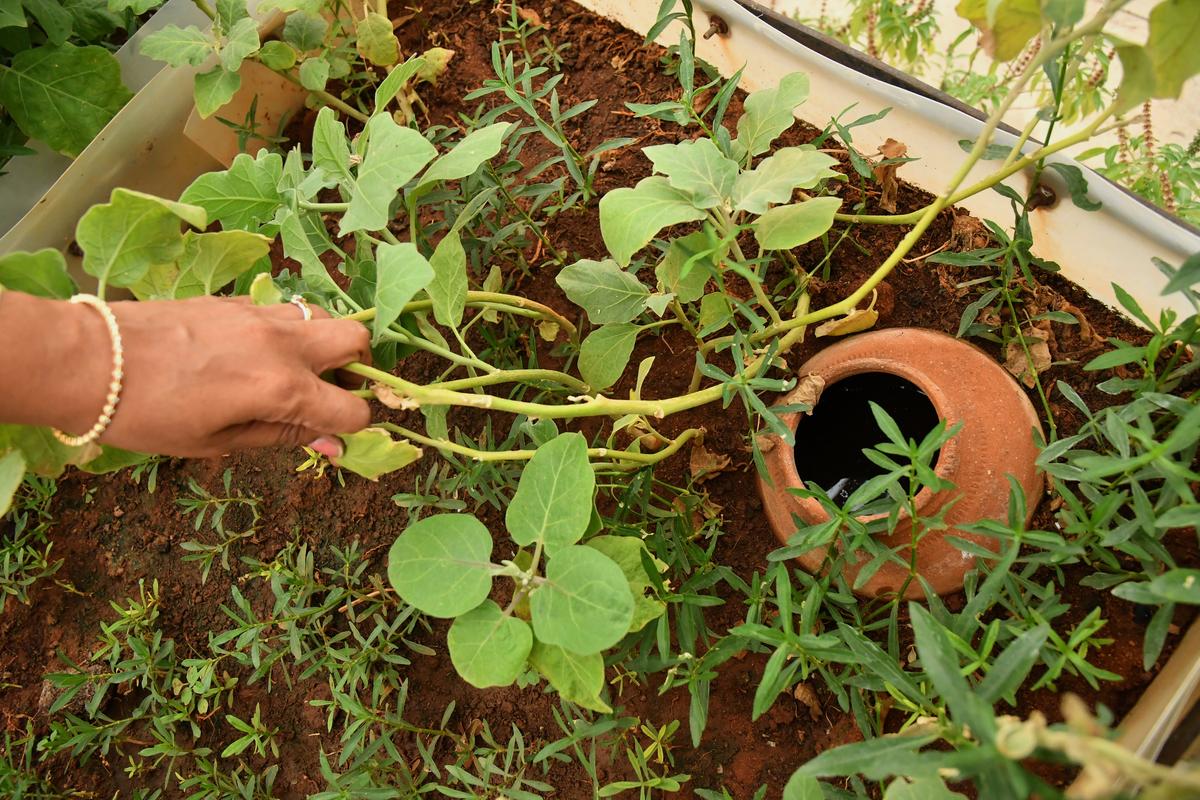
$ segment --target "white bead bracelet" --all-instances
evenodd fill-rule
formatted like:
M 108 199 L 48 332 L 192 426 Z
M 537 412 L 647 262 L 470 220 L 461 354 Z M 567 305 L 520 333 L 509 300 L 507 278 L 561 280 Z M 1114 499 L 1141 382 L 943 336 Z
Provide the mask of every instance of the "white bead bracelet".
M 110 307 L 98 297 L 88 294 L 78 294 L 70 297 L 70 302 L 91 306 L 101 315 L 105 322 L 111 341 L 113 360 L 113 366 L 105 404 L 99 418 L 89 431 L 79 436 L 73 436 L 53 428 L 53 434 L 62 444 L 72 447 L 76 447 L 88 444 L 99 438 L 110 425 L 118 403 L 123 386 L 124 368 L 123 343 L 118 323 Z

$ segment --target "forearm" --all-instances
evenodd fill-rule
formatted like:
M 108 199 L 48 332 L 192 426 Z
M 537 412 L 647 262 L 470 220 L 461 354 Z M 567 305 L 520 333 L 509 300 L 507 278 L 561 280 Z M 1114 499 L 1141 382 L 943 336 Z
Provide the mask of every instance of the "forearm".
M 112 358 L 111 347 L 103 320 L 94 310 L 84 306 L 5 290 L 0 292 L 0 373 L 4 376 L 0 396 L 0 424 L 52 426 L 74 433 L 82 432 L 93 424 L 104 404 Z

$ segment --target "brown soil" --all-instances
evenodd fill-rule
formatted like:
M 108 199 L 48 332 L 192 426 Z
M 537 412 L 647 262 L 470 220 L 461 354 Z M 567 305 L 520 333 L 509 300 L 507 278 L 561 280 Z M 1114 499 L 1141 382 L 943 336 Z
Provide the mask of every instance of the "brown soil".
M 0 718 L 6 731 L 17 735 L 30 719 L 39 733 L 48 729 L 46 673 L 62 671 L 57 652 L 84 663 L 95 650 L 99 623 L 114 618 L 108 602 L 136 595 L 139 580 L 157 580 L 162 588 L 161 628 L 182 656 L 208 653 L 208 633 L 229 629 L 221 605 L 229 603 L 232 576 L 217 565 L 204 585 L 195 565 L 181 562 L 181 543 L 199 537 L 174 500 L 185 495 L 189 479 L 217 492 L 223 470 L 232 469 L 235 487 L 262 500 L 262 529 L 234 547 L 234 555 L 270 561 L 296 534 L 316 552 L 319 566 L 328 562 L 329 547 L 358 540 L 382 573 L 387 548 L 407 522 L 390 497 L 413 489 L 436 455 L 374 483 L 294 472 L 302 456 L 294 451 L 264 451 L 214 460 L 164 462 L 153 495 L 124 475 L 100 478 L 74 473 L 63 480 L 53 506 L 53 553 L 64 561 L 58 576 L 37 586 L 28 607 L 9 601 L 0 617 Z M 693 796 L 690 789 L 726 786 L 734 798 L 748 798 L 765 782 L 776 797 L 792 770 L 824 749 L 861 738 L 852 719 L 814 682 L 816 705 L 784 698 L 753 725 L 749 713 L 765 657 L 751 654 L 727 662 L 713 684 L 707 733 L 698 749 L 687 744 L 688 694 L 679 688 L 658 696 L 659 675 L 640 685 L 628 682 L 614 701 L 621 712 L 655 725 L 682 720 L 674 752 L 676 771 L 693 777 L 680 796 Z M 656 101 L 676 96 L 676 83 L 661 72 L 658 49 L 644 47 L 639 37 L 564 2 L 537 9 L 555 42 L 568 43 L 560 88 L 564 106 L 598 97 L 597 107 L 572 121 L 567 131 L 580 151 L 613 137 L 632 136 L 640 146 L 684 137 L 676 126 L 629 116 L 625 101 Z M 561 735 L 553 715 L 558 703 L 540 688 L 476 691 L 454 676 L 443 646 L 446 626 L 436 623 L 417 640 L 437 652 L 401 669 L 411 688 L 406 717 L 412 724 L 437 726 L 449 702 L 456 703 L 448 727 L 465 732 L 484 720 L 502 742 L 516 725 L 531 752 Z M 663 420 L 665 433 L 704 426 L 708 450 L 730 456 L 733 465 L 703 485 L 724 521 L 715 559 L 745 578 L 763 569 L 776 541 L 763 520 L 745 440 L 745 413 L 712 405 Z M 337 750 L 341 727 L 326 731 L 324 713 L 307 702 L 330 697 L 321 677 L 285 683 L 277 670 L 273 685 L 239 683 L 233 707 L 244 717 L 260 702 L 267 725 L 280 728 L 279 797 L 301 797 L 324 788 L 317 754 Z M 408 52 L 439 44 L 457 51 L 451 72 L 422 96 L 432 111 L 431 123 L 455 125 L 462 96 L 491 76 L 489 49 L 502 19 L 488 3 L 435 3 L 398 30 Z M 1059 629 L 1101 604 L 1114 644 L 1093 654 L 1093 662 L 1125 677 L 1094 692 L 1080 679 L 1064 678 L 1057 687 L 1124 714 L 1156 672 L 1141 669 L 1141 642 L 1146 620 L 1136 607 L 1077 583 L 1089 570 L 1071 566 L 1063 600 L 1073 608 Z M 972 293 L 954 288 L 967 271 L 918 261 L 897 268 L 882 291 L 880 327 L 917 326 L 954 333 Z M 835 301 L 860 284 L 907 231 L 893 226 L 862 226 L 833 255 L 829 279 L 818 287 L 813 305 Z M 136 747 L 82 764 L 60 755 L 43 771 L 56 784 L 106 798 L 163 781 L 161 772 L 131 782 L 121 771 Z M 660 340 L 643 339 L 632 361 L 658 355 L 651 394 L 661 397 L 684 392 L 694 361 L 694 348 L 683 331 L 669 327 Z M 553 218 L 546 230 L 557 249 L 571 257 L 603 258 L 595 205 Z M 1100 335 L 1140 339 L 1139 331 L 1068 283 L 1048 277 L 1038 296 L 1047 307 L 1063 298 L 1078 308 Z M 611 155 L 599 172 L 598 191 L 631 184 L 649 172 L 649 164 L 633 146 Z M 549 266 L 521 274 L 510 264 L 516 291 L 565 311 L 571 308 L 559 291 Z M 1094 386 L 1104 378 L 1081 370 L 1075 362 L 1056 364 L 1042 378 L 1049 385 L 1064 379 L 1095 408 L 1113 401 Z M 579 766 L 554 763 L 547 775 L 536 774 L 565 798 L 591 797 L 591 781 Z M 956 229 L 971 238 L 973 222 L 946 211 L 917 244 L 914 255 L 938 250 Z M 742 599 L 721 585 L 726 605 L 708 609 L 707 624 L 721 633 L 744 619 Z M 601 781 L 629 777 L 624 752 L 603 753 L 598 765 Z M 1037 707 L 1055 719 L 1059 695 L 1045 690 L 1020 697 L 1022 712 Z M 219 749 L 234 736 L 216 716 L 204 723 L 204 744 Z M 1057 393 L 1050 400 L 1061 430 L 1074 430 L 1082 419 Z M 661 480 L 686 485 L 687 459 L 681 455 L 659 467 Z M 917 188 L 901 185 L 900 211 L 917 208 L 931 198 Z M 816 264 L 825 254 L 818 242 L 796 251 L 801 263 Z M 270 594 L 256 581 L 250 591 L 256 612 L 267 612 Z M 795 367 L 825 340 L 811 339 L 787 356 Z M 784 137 L 788 145 L 810 140 L 817 129 L 799 125 Z M 417 378 L 428 365 L 418 358 L 404 364 L 405 376 Z M 1049 529 L 1055 523 L 1045 503 L 1033 524 Z M 465 414 L 455 422 L 470 430 L 482 420 Z M 1193 540 L 1182 561 L 1200 564 Z M 486 522 L 501 522 L 495 509 L 484 508 Z M 842 195 L 856 201 L 858 191 L 849 182 Z M 1074 346 L 1059 325 L 1063 351 Z M 1071 774 L 1064 769 L 1048 776 L 1062 782 Z M 612 394 L 630 389 L 629 373 Z M 523 254 L 537 265 L 533 244 Z M 236 563 L 233 576 L 251 571 Z

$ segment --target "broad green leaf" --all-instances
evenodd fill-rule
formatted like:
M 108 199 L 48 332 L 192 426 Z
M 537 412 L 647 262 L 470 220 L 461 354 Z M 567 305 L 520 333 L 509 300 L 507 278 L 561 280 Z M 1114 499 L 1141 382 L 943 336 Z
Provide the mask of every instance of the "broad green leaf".
M 1120 115 L 1140 105 L 1154 95 L 1156 82 L 1153 63 L 1149 54 L 1145 47 L 1132 44 L 1120 44 L 1115 49 L 1121 63 L 1121 79 L 1114 104 L 1115 114 Z
M 751 93 L 745 98 L 743 114 L 737 121 L 737 150 L 753 156 L 766 151 L 777 137 L 794 124 L 793 110 L 806 101 L 809 94 L 809 79 L 804 73 L 792 73 L 783 77 L 778 86 L 762 89 Z
M 1086 0 L 1044 0 L 1043 11 L 1046 17 L 1057 25 L 1064 27 L 1070 27 L 1081 21 L 1086 9 Z
M 831 167 L 838 162 L 830 156 L 807 148 L 792 147 L 782 149 L 764 159 L 753 170 L 740 173 L 733 189 L 733 200 L 735 209 L 757 214 L 764 214 L 770 205 L 789 202 L 795 189 L 813 187 L 823 180 L 840 176 Z
M 178 298 L 211 295 L 237 278 L 268 253 L 272 240 L 265 236 L 241 230 L 230 230 L 204 233 L 187 232 L 183 254 L 179 261 L 180 274 L 172 297 Z
M 723 155 L 710 138 L 702 138 L 674 144 L 656 145 L 644 148 L 643 152 L 653 163 L 655 172 L 664 174 L 672 187 L 689 195 L 695 207 L 705 209 L 717 207 L 731 195 L 738 172 L 738 164 Z
M 310 15 L 318 15 L 323 5 L 323 0 L 262 0 L 257 7 L 257 11 L 264 14 L 273 10 L 277 10 L 287 13 L 298 11 Z
M 348 470 L 371 481 L 376 481 L 382 475 L 399 470 L 419 459 L 423 454 L 421 450 L 405 440 L 394 440 L 389 432 L 383 428 L 369 427 L 360 431 L 340 436 L 344 446 L 344 453 L 332 461 L 339 468 Z
M 203 118 L 207 118 L 231 101 L 241 86 L 241 75 L 236 72 L 230 72 L 219 66 L 207 72 L 195 75 L 194 94 L 197 113 Z
M 96 46 L 78 47 L 65 43 L 60 46 L 45 45 L 18 52 L 8 67 L 0 71 L 0 104 L 27 135 L 66 155 L 77 156 L 96 136 L 132 96 L 122 83 L 119 64 L 109 50 Z
M 556 282 L 570 300 L 585 310 L 591 323 L 595 325 L 630 322 L 641 314 L 650 291 L 632 274 L 622 269 L 611 259 L 600 261 L 584 259 L 563 268 L 556 277 Z
M 214 44 L 208 35 L 195 26 L 180 27 L 173 25 L 169 25 L 146 36 L 140 44 L 140 53 L 146 57 L 165 62 L 174 67 L 181 67 L 187 65 L 198 66 L 215 51 Z
M 0 29 L 12 27 L 27 28 L 28 25 L 22 5 L 21 0 L 0 0 Z
M 7 514 L 14 495 L 22 480 L 25 473 L 25 461 L 21 453 L 15 449 L 0 455 L 0 518 Z
M 48 41 L 52 45 L 63 45 L 73 32 L 73 19 L 61 3 L 56 0 L 23 0 L 23 4 L 26 10 L 36 21 L 45 33 Z
M 258 51 L 260 46 L 257 22 L 249 17 L 238 21 L 229 31 L 221 48 L 220 54 L 221 64 L 227 72 L 236 72 L 246 58 Z
M 315 57 L 304 60 L 298 71 L 301 84 L 305 89 L 316 92 L 323 91 L 330 77 L 330 63 L 323 58 Z
M 312 139 L 312 157 L 313 165 L 331 175 L 349 178 L 350 158 L 349 146 L 344 125 L 337 119 L 336 111 L 326 106 L 319 111 L 314 127 Z
M 560 647 L 535 641 L 528 661 L 565 700 L 600 713 L 611 713 L 612 708 L 601 699 L 600 694 L 604 686 L 604 660 L 601 654 L 578 655 Z
M 84 448 L 70 448 L 60 443 L 52 434 L 49 428 L 26 426 L 0 425 L 0 450 L 14 449 L 22 453 L 27 471 L 45 477 L 56 477 L 61 474 L 66 465 L 74 463 L 79 459 Z
M 108 0 L 108 10 L 116 12 L 127 11 L 132 11 L 135 16 L 141 16 L 146 12 L 163 4 L 167 0 Z
M 366 17 L 356 23 L 355 32 L 357 51 L 366 61 L 377 66 L 390 66 L 398 61 L 400 56 L 399 43 L 393 31 L 391 20 L 387 17 L 373 11 L 367 13 Z
M 1151 10 L 1149 19 L 1150 33 L 1145 47 L 1153 66 L 1155 78 L 1155 98 L 1179 98 L 1185 81 L 1200 72 L 1200 47 L 1196 46 L 1200 38 L 1200 4 L 1194 0 L 1162 0 Z
M 302 276 L 310 288 L 336 295 L 340 290 L 329 274 L 310 238 L 299 215 L 289 211 L 280 221 L 280 235 L 285 256 L 300 263 Z
M 297 52 L 292 46 L 285 42 L 278 40 L 271 40 L 263 44 L 258 53 L 258 59 L 265 66 L 275 71 L 284 72 L 291 69 L 297 62 Z
M 841 199 L 834 197 L 819 197 L 797 203 L 772 208 L 752 223 L 756 240 L 762 248 L 772 250 L 790 249 L 818 238 L 832 227 L 834 216 L 841 204 Z
M 447 638 L 448 649 L 455 669 L 466 682 L 478 688 L 512 685 L 522 673 L 533 645 L 532 631 L 525 621 L 510 615 L 505 616 L 499 606 L 491 600 L 485 600 L 481 605 L 458 617 L 450 627 Z
M 711 333 L 719 330 L 729 323 L 732 318 L 732 309 L 727 296 L 721 291 L 705 294 L 701 300 L 699 319 L 701 330 Z
M 425 288 L 432 302 L 434 316 L 438 323 L 450 327 L 457 328 L 462 321 L 468 289 L 468 282 L 466 258 L 459 233 L 452 230 L 444 236 L 435 249 L 429 262 L 433 272 L 433 278 Z
M 627 632 L 633 612 L 633 598 L 620 567 L 605 555 L 589 547 L 574 545 L 561 549 L 547 560 L 545 582 L 533 591 L 530 597 L 531 616 L 535 635 L 539 641 L 582 655 L 597 653 L 617 643 Z
M 617 382 L 624 371 L 632 354 L 640 327 L 626 322 L 601 326 L 586 337 L 581 345 L 578 366 L 580 373 L 593 392 L 600 392 Z
M 127 286 L 140 280 L 151 265 L 175 262 L 183 252 L 184 242 L 180 227 L 181 219 L 199 230 L 207 226 L 207 215 L 203 208 L 161 199 L 138 192 L 119 188 L 113 190 L 109 203 L 94 206 L 80 219 L 76 229 L 76 242 L 84 250 L 83 269 L 99 280 L 101 294 L 106 285 Z
M 408 80 L 412 78 L 425 64 L 424 60 L 419 56 L 414 56 L 392 69 L 375 90 L 375 113 L 384 112 L 387 106 L 403 89 Z
M 434 277 L 433 268 L 412 243 L 404 242 L 399 244 L 381 243 L 376 248 L 376 282 L 375 295 L 376 317 L 374 323 L 374 343 L 378 342 L 382 334 L 400 315 L 404 307 L 416 294 L 427 286 Z
M 544 543 L 547 553 L 553 555 L 561 548 L 575 544 L 586 531 L 594 502 L 595 478 L 588 459 L 586 441 L 580 433 L 563 433 L 539 447 L 523 470 L 517 489 L 506 513 L 506 525 L 512 540 L 523 547 L 540 541 Z
M 1041 0 L 960 0 L 956 8 L 957 14 L 968 21 L 982 32 L 981 42 L 985 51 L 997 61 L 1009 61 L 1022 53 L 1031 39 L 1040 33 L 1042 26 Z
M 0 286 L 38 296 L 60 299 L 66 299 L 75 293 L 76 286 L 68 274 L 64 256 L 60 251 L 52 248 L 45 248 L 34 252 L 14 252 L 0 257 Z
M 216 21 L 221 31 L 228 32 L 241 20 L 249 17 L 248 4 L 247 0 L 216 0 Z
M 601 231 L 606 246 L 619 265 L 627 266 L 634 254 L 651 241 L 654 236 L 665 227 L 704 218 L 705 212 L 695 206 L 688 195 L 672 187 L 664 176 L 652 176 L 642 180 L 633 188 L 626 187 L 613 190 L 604 195 L 599 204 Z
M 367 146 L 366 153 L 354 179 L 349 183 L 350 199 L 349 208 L 342 218 L 339 230 L 342 235 L 358 230 L 376 231 L 385 228 L 391 218 L 390 207 L 400 187 L 406 183 L 436 155 L 436 149 L 417 131 L 398 125 L 388 113 L 375 115 L 366 125 Z
M 106 446 L 102 448 L 99 456 L 79 465 L 79 469 L 86 472 L 99 475 L 112 473 L 129 467 L 149 461 L 152 457 L 151 455 L 129 451 L 118 448 Z
M 691 303 L 702 298 L 707 281 L 715 275 L 717 262 L 725 256 L 725 247 L 707 255 L 699 255 L 710 250 L 712 246 L 704 231 L 698 231 L 683 237 L 672 240 L 663 259 L 655 268 L 655 274 L 664 292 L 673 293 L 681 303 Z
M 289 15 L 284 24 L 282 35 L 283 41 L 291 45 L 302 53 L 318 49 L 322 46 L 328 27 L 327 21 L 322 17 L 316 14 L 297 12 Z
M 417 192 L 436 182 L 460 179 L 471 175 L 485 162 L 497 155 L 502 147 L 504 138 L 512 123 L 499 122 L 469 133 L 448 152 L 436 159 L 423 174 L 416 188 Z
M 816 778 L 798 772 L 793 774 L 785 786 L 783 791 L 782 800 L 824 800 L 824 795 L 819 782 Z
M 284 200 L 277 188 L 282 174 L 282 159 L 279 154 L 261 150 L 256 158 L 244 153 L 237 154 L 228 170 L 205 173 L 195 180 L 181 195 L 180 201 L 203 207 L 212 219 L 220 221 L 223 227 L 254 231 L 273 217 Z
M 478 606 L 488 597 L 492 582 L 492 566 L 490 560 L 493 543 L 490 533 L 484 525 L 472 516 L 461 514 L 439 514 L 421 520 L 408 527 L 396 540 L 390 549 L 388 559 L 388 573 L 391 584 L 403 600 L 426 614 L 443 618 L 457 617 Z
M 635 632 L 644 628 L 646 624 L 664 614 L 667 606 L 664 602 L 646 594 L 651 585 L 651 579 L 647 576 L 642 560 L 642 554 L 648 551 L 643 541 L 637 537 L 627 536 L 602 535 L 589 539 L 586 545 L 598 550 L 614 561 L 622 569 L 634 598 L 634 613 L 630 623 L 629 632 Z M 655 558 L 654 562 L 661 570 L 666 569 L 666 565 Z
M 883 800 L 967 800 L 966 796 L 948 789 L 941 777 L 925 777 L 912 779 L 905 777 L 897 777 L 888 787 L 884 794 Z
M 249 295 L 254 305 L 273 305 L 283 302 L 283 295 L 269 273 L 260 273 L 255 277 L 250 286 Z

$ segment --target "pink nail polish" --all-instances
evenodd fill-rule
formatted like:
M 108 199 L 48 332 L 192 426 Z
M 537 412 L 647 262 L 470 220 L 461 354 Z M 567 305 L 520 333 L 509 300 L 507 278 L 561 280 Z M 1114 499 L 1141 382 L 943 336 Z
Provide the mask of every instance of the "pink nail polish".
M 307 445 L 309 448 L 331 459 L 340 457 L 344 451 L 344 447 L 342 443 L 338 438 L 331 436 L 320 436 Z

